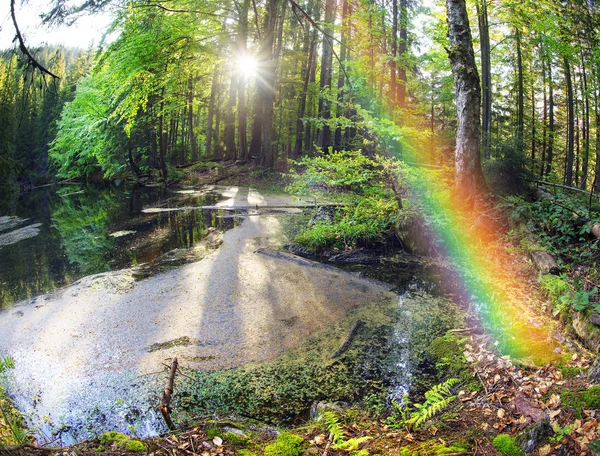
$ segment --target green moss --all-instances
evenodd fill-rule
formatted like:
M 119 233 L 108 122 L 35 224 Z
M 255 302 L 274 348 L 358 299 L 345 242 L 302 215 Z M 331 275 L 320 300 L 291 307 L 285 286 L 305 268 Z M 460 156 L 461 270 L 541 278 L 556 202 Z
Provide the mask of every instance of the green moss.
M 110 431 L 103 434 L 100 438 L 100 446 L 97 448 L 102 448 L 102 450 L 96 450 L 99 451 L 105 451 L 105 447 L 113 443 L 117 446 L 126 450 L 134 452 L 139 452 L 147 450 L 145 446 L 142 442 L 132 439 L 128 436 L 118 432 L 114 431 Z
M 459 378 L 467 390 L 474 391 L 479 389 L 480 385 L 473 377 L 470 370 L 470 366 L 464 355 L 464 339 L 459 339 L 454 333 L 448 332 L 444 336 L 436 338 L 430 345 L 428 349 L 428 356 L 431 361 L 435 363 L 438 375 L 441 379 L 450 378 L 450 377 Z
M 579 375 L 583 372 L 582 368 L 564 366 L 560 368 L 563 378 L 567 379 L 571 379 Z
M 224 436 L 224 440 L 232 445 L 237 446 L 245 446 L 250 445 L 251 441 L 248 437 L 241 435 L 236 434 L 232 432 L 226 432 Z
M 304 440 L 300 437 L 288 432 L 285 432 L 278 435 L 276 441 L 267 445 L 264 451 L 264 456 L 300 456 L 303 454 Z
M 100 442 L 103 446 L 111 443 L 115 443 L 120 446 L 126 443 L 131 438 L 123 434 L 115 431 L 110 431 L 103 434 L 100 438 Z
M 397 295 L 390 293 L 387 299 L 353 310 L 342 320 L 310 337 L 297 349 L 285 353 L 275 361 L 219 371 L 196 373 L 197 381 L 180 380 L 178 409 L 193 415 L 215 413 L 236 413 L 272 423 L 289 423 L 296 417 L 307 412 L 312 402 L 325 398 L 332 402 L 340 401 L 349 402 L 368 397 L 384 399 L 377 405 L 385 408 L 390 384 L 397 375 L 397 354 L 390 348 L 396 323 L 410 315 L 411 327 L 411 365 L 418 365 L 423 362 L 427 348 L 434 338 L 457 326 L 458 310 L 451 300 L 417 296 L 406 298 L 400 310 L 398 306 Z M 332 361 L 331 356 L 338 348 L 357 320 L 363 321 L 364 325 L 353 340 L 348 350 Z
M 256 453 L 246 449 L 238 449 L 240 450 L 236 450 L 236 454 L 240 456 L 257 456 Z
M 435 445 L 432 449 L 435 455 L 451 454 L 467 452 L 470 451 L 470 446 L 466 444 L 456 443 L 450 446 L 442 445 Z
M 217 436 L 220 437 L 224 436 L 223 435 L 222 432 L 219 428 L 215 427 L 211 427 L 213 428 L 209 428 L 206 430 L 206 434 L 208 439 L 212 439 Z
M 492 444 L 502 455 L 507 456 L 523 456 L 523 452 L 516 444 L 513 438 L 506 434 L 499 434 L 493 439 Z
M 105 447 L 104 445 L 100 445 L 93 451 L 98 452 L 103 452 L 105 451 Z
M 583 416 L 583 410 L 594 409 L 600 408 L 600 385 L 595 385 L 587 390 L 571 391 L 566 391 L 561 394 L 561 400 L 564 405 L 573 407 L 575 417 L 581 419 Z
M 139 452 L 146 451 L 147 449 L 143 443 L 137 440 L 133 440 L 131 439 L 125 442 L 125 448 L 129 451 L 135 452 Z

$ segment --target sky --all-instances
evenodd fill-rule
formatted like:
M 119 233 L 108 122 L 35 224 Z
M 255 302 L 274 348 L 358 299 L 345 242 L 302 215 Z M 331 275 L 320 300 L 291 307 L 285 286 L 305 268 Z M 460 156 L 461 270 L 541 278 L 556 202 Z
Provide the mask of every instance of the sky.
M 41 25 L 40 14 L 48 8 L 49 0 L 27 0 L 25 4 L 21 4 L 21 0 L 16 0 L 16 14 L 17 22 L 28 46 L 38 46 L 42 44 L 63 44 L 70 47 L 88 48 L 92 41 L 95 45 L 100 41 L 103 32 L 110 23 L 110 15 L 106 14 L 82 17 L 73 25 L 47 28 Z M 0 49 L 5 49 L 13 46 L 12 41 L 15 35 L 14 29 L 10 15 L 10 0 L 0 0 Z

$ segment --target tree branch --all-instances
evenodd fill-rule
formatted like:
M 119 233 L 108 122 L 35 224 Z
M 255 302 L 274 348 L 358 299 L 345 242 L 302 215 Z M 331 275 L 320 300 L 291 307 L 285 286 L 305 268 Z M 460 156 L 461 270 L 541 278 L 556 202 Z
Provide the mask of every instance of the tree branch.
M 19 47 L 22 53 L 26 56 L 28 60 L 30 65 L 37 69 L 44 75 L 48 75 L 55 79 L 60 79 L 59 77 L 47 69 L 41 64 L 37 60 L 29 51 L 26 45 L 22 36 L 16 20 L 15 7 L 15 0 L 11 0 L 11 16 L 12 20 L 16 33 L 16 38 L 19 43 Z

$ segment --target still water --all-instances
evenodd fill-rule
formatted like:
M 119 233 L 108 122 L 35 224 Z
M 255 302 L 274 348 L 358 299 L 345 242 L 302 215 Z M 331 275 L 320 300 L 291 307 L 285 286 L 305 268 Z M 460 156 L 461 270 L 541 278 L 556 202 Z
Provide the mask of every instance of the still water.
M 189 207 L 215 204 L 221 197 L 215 193 L 189 194 L 158 188 L 133 188 L 122 185 L 98 186 L 81 186 L 77 185 L 43 189 L 22 194 L 0 216 L 9 216 L 18 223 L 18 227 L 0 224 L 0 237 L 23 227 L 34 227 L 33 236 L 17 241 L 13 239 L 0 244 L 0 307 L 6 309 L 17 301 L 41 294 L 69 284 L 87 275 L 124 268 L 139 264 L 151 262 L 164 253 L 177 248 L 189 248 L 205 236 L 209 227 L 225 230 L 234 226 L 234 218 L 221 218 L 219 211 L 190 210 L 150 213 L 143 213 L 143 209 L 159 207 Z

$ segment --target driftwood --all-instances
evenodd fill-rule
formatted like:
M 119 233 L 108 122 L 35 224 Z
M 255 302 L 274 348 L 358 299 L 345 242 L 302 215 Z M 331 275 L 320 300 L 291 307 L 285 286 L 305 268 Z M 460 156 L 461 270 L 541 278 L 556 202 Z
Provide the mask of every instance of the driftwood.
M 167 381 L 167 384 L 164 390 L 163 396 L 160 404 L 159 409 L 167 425 L 170 430 L 174 430 L 175 426 L 171 419 L 170 415 L 172 411 L 170 404 L 171 399 L 173 392 L 174 381 L 175 375 L 177 371 L 178 366 L 178 362 L 177 358 L 174 358 L 171 365 Z
M 359 330 L 364 326 L 364 322 L 361 320 L 357 320 L 349 333 L 344 341 L 331 357 L 332 360 L 338 357 L 348 350 Z

